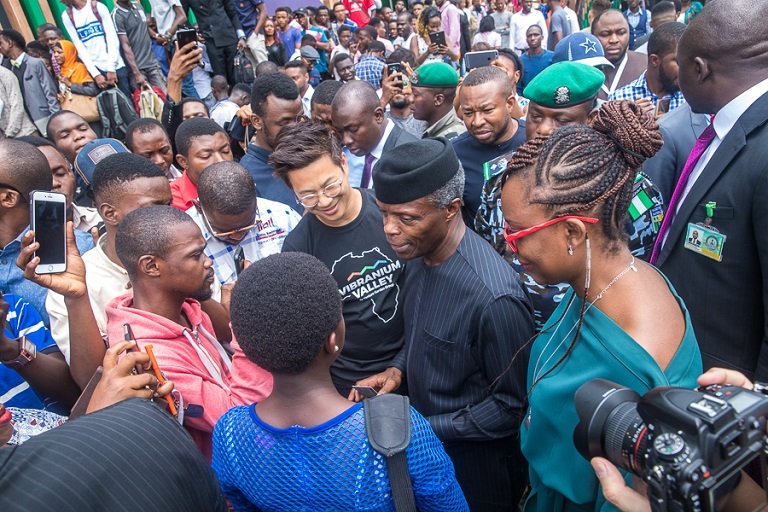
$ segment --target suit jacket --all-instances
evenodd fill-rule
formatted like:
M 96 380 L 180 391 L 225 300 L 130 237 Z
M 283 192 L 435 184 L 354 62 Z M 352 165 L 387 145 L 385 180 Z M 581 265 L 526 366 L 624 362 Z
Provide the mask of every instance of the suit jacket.
M 768 380 L 768 340 L 766 332 L 768 293 L 768 93 L 758 99 L 739 119 L 716 151 L 682 203 L 670 228 L 667 239 L 656 265 L 665 273 L 687 305 L 702 354 L 705 369 L 717 365 L 739 370 L 752 379 Z M 688 222 L 703 222 L 706 215 L 704 204 L 711 201 L 717 202 L 711 224 L 726 236 L 721 263 L 683 248 Z
M 657 187 L 662 195 L 665 205 L 669 204 L 670 199 L 686 161 L 698 137 L 708 125 L 707 114 L 693 114 L 687 103 L 661 117 L 658 124 L 664 141 L 662 148 L 658 153 L 644 163 L 643 170 Z
M 211 42 L 217 47 L 224 47 L 234 45 L 238 42 L 237 30 L 243 29 L 236 11 L 230 0 L 181 0 L 182 7 L 185 11 L 192 9 L 201 30 L 207 42 Z
M 388 121 L 393 123 L 393 129 L 384 145 L 382 153 L 385 153 L 393 148 L 402 144 L 419 140 L 414 136 L 401 128 L 391 120 Z
M 48 117 L 61 110 L 57 97 L 55 84 L 44 63 L 41 59 L 26 55 L 19 69 L 21 77 L 20 84 L 26 110 L 33 122 L 44 130 Z M 10 63 L 10 59 L 6 59 L 3 65 L 14 71 Z

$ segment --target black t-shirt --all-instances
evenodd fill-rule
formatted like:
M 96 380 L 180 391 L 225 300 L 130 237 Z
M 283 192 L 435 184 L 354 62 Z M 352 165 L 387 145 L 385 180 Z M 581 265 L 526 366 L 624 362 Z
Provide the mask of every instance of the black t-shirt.
M 311 254 L 326 264 L 337 281 L 343 302 L 343 311 L 346 327 L 346 338 L 344 348 L 332 368 L 332 376 L 337 387 L 343 395 L 358 380 L 384 370 L 402 347 L 403 335 L 402 305 L 405 262 L 399 260 L 387 241 L 383 229 L 382 216 L 376 204 L 372 190 L 362 190 L 362 210 L 355 220 L 343 227 L 329 227 L 319 221 L 315 215 L 307 214 L 285 239 L 282 248 L 283 252 L 295 251 Z
M 465 174 L 464 205 L 462 209 L 465 222 L 467 226 L 474 230 L 474 219 L 481 202 L 482 189 L 485 181 L 497 171 L 494 167 L 494 160 L 500 157 L 515 152 L 526 140 L 524 120 L 517 120 L 519 126 L 515 134 L 508 140 L 499 144 L 481 144 L 468 132 L 458 136 L 451 140 L 454 149 L 464 169 Z
M 150 402 L 136 398 L 125 401 L 77 419 L 32 438 L 20 446 L 0 448 L 0 510 L 5 512 L 22 511 L 50 512 L 129 511 L 208 512 L 227 511 L 227 506 L 212 470 L 187 433 L 172 417 Z

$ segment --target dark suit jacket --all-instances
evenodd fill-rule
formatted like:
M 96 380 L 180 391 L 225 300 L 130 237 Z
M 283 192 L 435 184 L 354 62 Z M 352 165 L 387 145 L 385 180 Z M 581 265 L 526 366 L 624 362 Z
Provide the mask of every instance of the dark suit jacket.
M 660 118 L 658 122 L 664 143 L 660 151 L 643 164 L 643 170 L 651 179 L 661 193 L 665 205 L 669 204 L 670 199 L 684 166 L 697 138 L 707 126 L 707 114 L 693 114 L 687 103 Z
M 207 41 L 212 41 L 216 47 L 224 47 L 237 44 L 238 38 L 236 31 L 242 28 L 238 15 L 230 0 L 180 0 L 185 12 L 191 8 L 197 19 L 200 28 Z
M 393 148 L 402 144 L 419 140 L 414 136 L 401 128 L 391 120 L 387 122 L 392 122 L 394 126 L 387 140 L 384 145 L 382 153 L 385 153 Z
M 768 380 L 768 339 L 766 335 L 768 296 L 768 94 L 764 94 L 742 115 L 724 139 L 684 200 L 672 224 L 657 265 L 668 277 L 686 303 L 701 350 L 705 369 L 715 365 L 738 369 L 751 378 Z M 722 262 L 718 262 L 685 249 L 683 245 L 688 222 L 703 222 L 706 215 L 704 206 L 709 200 L 717 203 L 711 224 L 727 237 L 724 245 Z

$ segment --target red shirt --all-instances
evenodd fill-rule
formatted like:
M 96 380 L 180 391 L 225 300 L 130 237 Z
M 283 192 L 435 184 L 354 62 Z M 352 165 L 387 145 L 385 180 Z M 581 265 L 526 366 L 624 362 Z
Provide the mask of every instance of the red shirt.
M 356 23 L 359 27 L 363 27 L 367 25 L 370 19 L 369 13 L 371 8 L 375 6 L 374 0 L 343 0 L 344 7 L 349 13 L 349 18 Z
M 188 178 L 186 170 L 185 170 L 182 176 L 170 183 L 170 187 L 172 195 L 172 206 L 186 212 L 193 205 L 192 201 L 198 198 L 198 193 L 196 185 Z

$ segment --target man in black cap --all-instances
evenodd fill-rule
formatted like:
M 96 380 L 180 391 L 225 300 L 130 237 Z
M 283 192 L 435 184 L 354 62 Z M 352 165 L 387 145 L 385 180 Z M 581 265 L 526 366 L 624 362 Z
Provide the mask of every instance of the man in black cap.
M 384 154 L 377 164 L 373 174 L 378 206 L 382 213 L 387 240 L 399 259 L 408 260 L 407 291 L 403 307 L 405 345 L 388 370 L 357 383 L 374 387 L 381 393 L 396 390 L 405 376 L 413 406 L 427 418 L 454 463 L 457 478 L 472 510 L 492 511 L 515 510 L 526 483 L 525 463 L 518 451 L 516 438 L 526 392 L 527 342 L 533 333 L 531 308 L 514 272 L 484 240 L 465 226 L 461 216 L 464 171 L 449 142 L 442 137 L 403 144 Z

